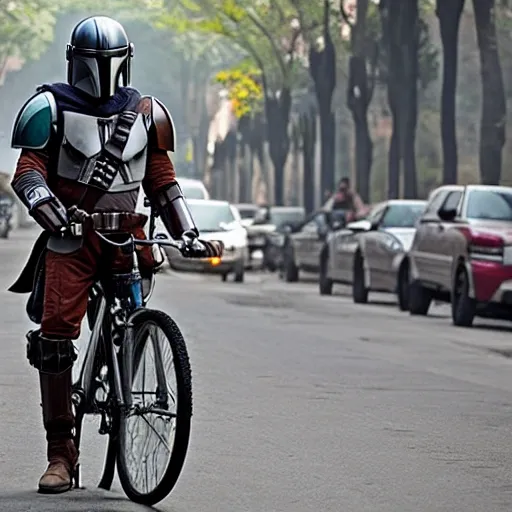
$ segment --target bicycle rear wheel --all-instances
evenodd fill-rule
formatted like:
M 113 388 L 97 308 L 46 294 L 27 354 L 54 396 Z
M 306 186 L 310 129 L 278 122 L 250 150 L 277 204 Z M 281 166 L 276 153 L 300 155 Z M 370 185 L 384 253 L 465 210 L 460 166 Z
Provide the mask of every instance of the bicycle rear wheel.
M 122 358 L 123 364 L 132 368 L 120 367 L 125 376 L 131 373 L 131 378 L 126 378 L 124 394 L 127 407 L 120 415 L 117 466 L 121 484 L 126 494 L 132 501 L 147 505 L 152 505 L 162 500 L 171 492 L 179 477 L 185 460 L 189 441 L 192 410 L 191 368 L 184 339 L 176 323 L 166 314 L 157 310 L 142 309 L 133 316 L 133 344 L 127 344 L 124 348 L 131 356 Z

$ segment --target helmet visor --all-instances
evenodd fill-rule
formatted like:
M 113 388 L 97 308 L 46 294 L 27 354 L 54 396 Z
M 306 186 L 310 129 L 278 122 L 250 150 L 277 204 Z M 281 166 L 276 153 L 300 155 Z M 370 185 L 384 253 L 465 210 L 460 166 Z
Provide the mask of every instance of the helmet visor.
M 106 98 L 114 95 L 117 88 L 120 84 L 120 78 L 126 62 L 130 55 L 128 47 L 119 49 L 103 51 L 91 50 L 73 50 L 71 56 L 72 62 L 71 85 L 79 88 L 91 96 L 99 98 Z

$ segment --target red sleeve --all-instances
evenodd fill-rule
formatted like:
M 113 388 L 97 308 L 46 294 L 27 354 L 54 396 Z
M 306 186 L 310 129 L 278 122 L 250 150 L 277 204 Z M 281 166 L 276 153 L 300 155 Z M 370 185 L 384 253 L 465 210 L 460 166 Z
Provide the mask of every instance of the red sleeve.
M 148 197 L 154 196 L 159 189 L 175 181 L 176 177 L 174 167 L 166 151 L 157 149 L 151 149 L 148 155 L 148 158 L 145 177 L 142 183 L 145 192 Z
M 18 160 L 15 172 L 12 181 L 13 182 L 15 181 L 24 174 L 30 171 L 36 171 L 40 173 L 46 181 L 47 180 L 48 174 L 47 168 L 48 162 L 48 154 L 44 151 L 38 151 L 23 149 Z

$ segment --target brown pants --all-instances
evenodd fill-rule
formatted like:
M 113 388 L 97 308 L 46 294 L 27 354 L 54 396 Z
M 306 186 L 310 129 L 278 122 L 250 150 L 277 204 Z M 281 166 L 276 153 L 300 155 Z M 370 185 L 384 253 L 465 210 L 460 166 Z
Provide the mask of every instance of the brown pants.
M 123 255 L 120 250 L 105 243 L 93 232 L 89 232 L 84 238 L 82 247 L 73 253 L 63 254 L 48 251 L 46 257 L 46 271 L 44 305 L 41 326 L 41 333 L 49 338 L 77 339 L 80 334 L 81 323 L 86 312 L 89 290 L 101 272 L 108 272 L 114 269 L 122 272 L 131 269 L 131 255 Z M 146 247 L 138 251 L 141 271 L 148 270 L 154 264 L 150 247 Z M 136 238 L 145 238 L 143 228 L 137 228 L 132 231 Z

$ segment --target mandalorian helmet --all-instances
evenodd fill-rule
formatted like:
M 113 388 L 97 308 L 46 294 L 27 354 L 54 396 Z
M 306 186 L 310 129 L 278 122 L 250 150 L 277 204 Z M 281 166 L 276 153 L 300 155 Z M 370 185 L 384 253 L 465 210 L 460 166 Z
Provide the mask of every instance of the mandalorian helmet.
M 80 21 L 73 30 L 70 43 L 67 45 L 66 56 L 68 63 L 68 83 L 95 98 L 107 99 L 115 94 L 116 90 L 119 86 L 126 86 L 130 84 L 131 76 L 131 60 L 134 50 L 133 44 L 129 42 L 126 32 L 120 23 L 108 17 L 102 16 L 93 16 Z

